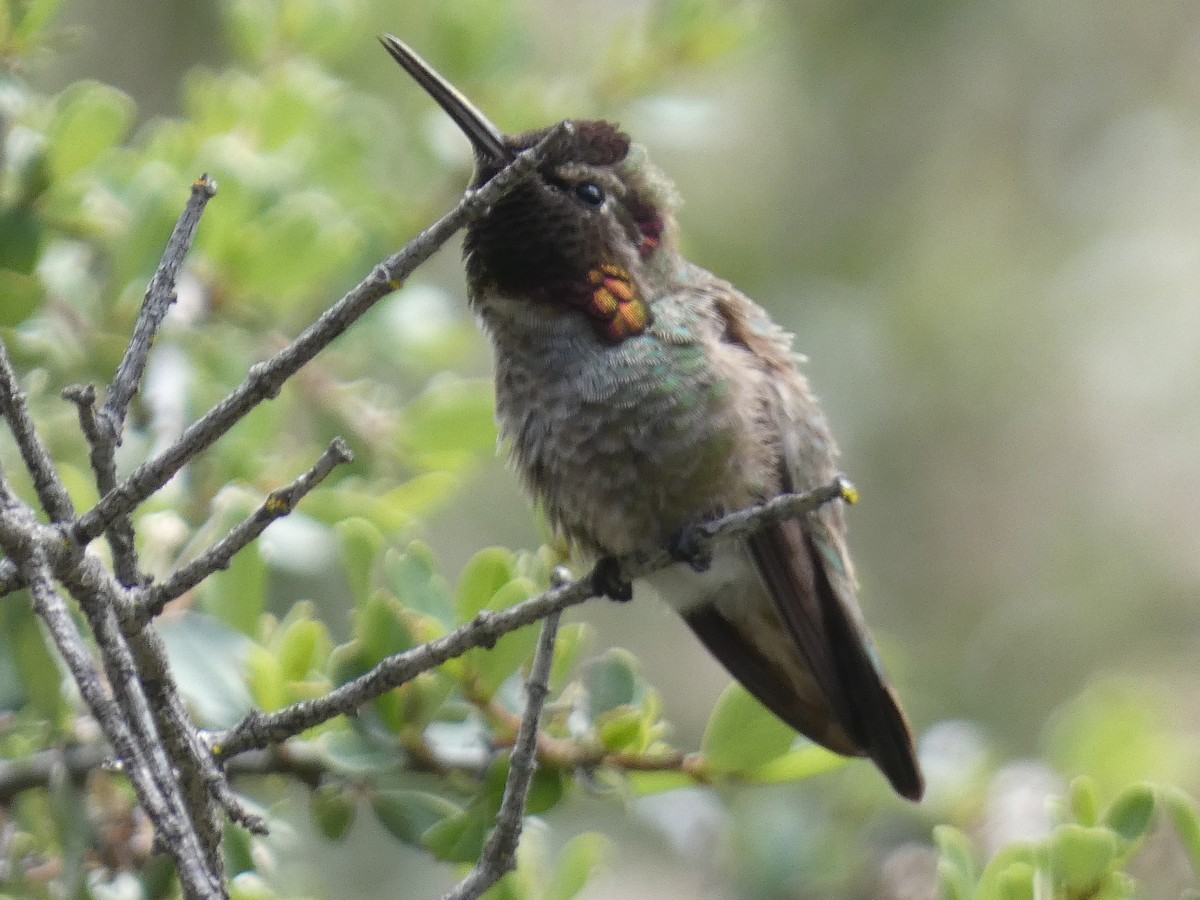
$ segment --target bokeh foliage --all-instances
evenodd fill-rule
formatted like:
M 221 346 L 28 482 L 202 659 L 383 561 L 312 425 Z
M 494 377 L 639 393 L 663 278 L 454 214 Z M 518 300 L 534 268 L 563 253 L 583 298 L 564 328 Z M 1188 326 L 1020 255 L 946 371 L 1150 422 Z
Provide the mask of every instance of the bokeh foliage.
M 78 81 L 53 94 L 38 91 L 25 72 L 56 53 L 58 0 L 0 0 L 0 325 L 56 460 L 80 507 L 96 501 L 73 411 L 58 396 L 66 384 L 110 378 L 188 184 L 206 170 L 221 186 L 200 228 L 174 321 L 164 333 L 122 452 L 126 469 L 154 450 L 454 199 L 470 163 L 420 92 L 406 89 L 371 42 L 379 12 L 364 0 L 228 0 L 219 7 L 225 56 L 186 75 L 176 116 L 143 120 L 129 94 L 96 81 Z M 1200 841 L 1193 801 L 1195 747 L 1163 709 L 1172 696 L 1161 685 L 1115 679 L 1092 686 L 1062 708 L 1031 765 L 1012 788 L 1008 743 L 966 723 L 942 722 L 925 742 L 931 798 L 917 810 L 890 799 L 877 776 L 797 739 L 736 687 L 722 693 L 694 747 L 677 740 L 669 701 L 649 682 L 636 655 L 598 644 L 586 612 L 564 628 L 556 654 L 542 763 L 533 796 L 518 868 L 490 896 L 563 900 L 597 888 L 594 877 L 629 828 L 718 876 L 732 897 L 903 895 L 902 887 L 940 885 L 948 898 L 1032 897 L 1040 884 L 1057 897 L 1132 897 L 1133 885 L 1194 884 Z M 455 266 L 447 257 L 384 303 L 139 512 L 142 560 L 157 573 L 186 560 L 305 467 L 335 434 L 346 435 L 357 458 L 232 564 L 170 610 L 161 627 L 184 691 L 204 724 L 227 727 L 252 706 L 270 710 L 320 693 L 486 609 L 504 608 L 545 587 L 562 554 L 553 544 L 528 552 L 488 546 L 450 572 L 424 539 L 429 518 L 470 496 L 495 450 L 490 389 L 473 326 L 442 274 Z M 230 828 L 228 846 L 236 898 L 347 896 L 351 868 L 363 867 L 354 896 L 381 896 L 437 894 L 476 857 L 499 804 L 532 629 L 460 658 L 382 697 L 354 719 L 313 729 L 294 749 L 291 769 L 238 782 L 271 814 L 276 834 L 264 841 Z M 470 1 L 388 12 L 387 27 L 409 38 L 499 121 L 515 130 L 555 118 L 635 109 L 687 72 L 713 72 L 762 39 L 761 7 L 690 0 L 662 0 L 621 18 L 564 83 L 551 86 L 524 62 L 533 42 L 519 3 Z M 175 889 L 120 778 L 99 771 L 80 784 L 65 778 L 15 796 L 0 814 L 0 891 L 9 896 L 171 897 Z M 0 756 L 12 760 L 96 737 L 43 640 L 24 595 L 0 601 Z M 1010 809 L 1032 777 L 1066 797 L 1056 808 Z M 900 323 L 936 333 L 951 353 L 937 308 Z M 387 859 L 357 859 L 351 845 L 383 840 Z M 22 491 L 21 469 L 7 443 L 0 458 Z M 305 857 L 329 860 L 337 876 L 319 877 Z M 837 64 L 813 47 L 808 65 L 817 70 Z M 871 238 L 846 227 L 844 251 Z M 683 834 L 693 821 L 716 835 Z

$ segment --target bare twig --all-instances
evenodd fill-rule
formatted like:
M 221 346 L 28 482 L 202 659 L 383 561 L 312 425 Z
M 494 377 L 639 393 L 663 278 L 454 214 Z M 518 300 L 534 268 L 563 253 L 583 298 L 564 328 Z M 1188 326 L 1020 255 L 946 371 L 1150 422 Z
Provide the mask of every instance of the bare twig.
M 177 276 L 191 245 L 201 217 L 208 202 L 216 193 L 216 183 L 205 174 L 193 183 L 190 197 L 168 241 L 165 251 L 148 287 L 131 339 L 107 393 L 105 406 L 94 416 L 92 403 L 85 414 L 83 404 L 79 402 L 81 423 L 90 447 L 90 458 L 101 495 L 106 495 L 116 488 L 115 449 L 122 443 L 122 433 L 129 405 L 139 388 L 152 345 L 163 320 L 177 297 L 175 288 Z M 141 585 L 133 525 L 128 512 L 114 517 L 104 531 L 113 552 L 114 571 L 119 581 L 128 588 Z
M 314 488 L 338 465 L 352 461 L 353 455 L 345 443 L 339 438 L 334 440 L 311 469 L 287 486 L 272 492 L 255 512 L 236 526 L 223 538 L 194 560 L 178 570 L 166 580 L 155 585 L 145 592 L 140 611 L 139 620 L 144 621 L 159 614 L 166 603 L 193 588 L 216 570 L 227 568 L 235 555 L 260 535 L 270 523 L 292 511 L 301 498 Z
M 545 617 L 526 687 L 526 703 L 517 737 L 512 751 L 503 797 L 495 825 L 489 835 L 479 860 L 468 876 L 444 896 L 443 900 L 472 900 L 480 896 L 516 865 L 516 852 L 523 826 L 526 803 L 537 765 L 537 743 L 541 713 L 549 690 L 548 683 L 561 613 L 555 612 Z
M 64 522 L 75 519 L 74 507 L 46 449 L 37 433 L 20 388 L 5 345 L 0 341 L 0 414 L 8 421 L 23 460 L 33 479 L 33 483 L 40 502 L 53 521 Z M 0 582 L 9 580 L 4 574 L 0 574 Z
M 151 347 L 163 320 L 176 298 L 175 283 L 184 260 L 191 247 L 195 232 L 208 201 L 218 192 L 216 182 L 203 173 L 193 184 L 190 198 L 171 235 L 160 263 L 148 287 L 132 337 L 108 391 L 105 404 L 100 414 L 114 443 L 118 445 L 129 405 L 139 388 Z
M 83 385 L 71 385 L 63 390 L 62 396 L 76 405 L 81 430 L 88 444 L 90 462 L 101 497 L 116 486 L 115 445 L 120 439 L 119 433 L 114 436 L 97 415 L 95 407 L 96 392 L 93 384 Z M 115 574 L 124 587 L 136 586 L 141 581 L 138 569 L 134 530 L 131 519 L 126 515 L 115 519 L 105 533 L 113 554 Z
M 482 611 L 465 625 L 443 637 L 385 659 L 368 672 L 318 698 L 302 701 L 268 714 L 255 711 L 231 729 L 210 735 L 209 743 L 217 755 L 227 759 L 241 752 L 278 743 L 341 714 L 351 714 L 365 703 L 431 669 L 474 648 L 492 646 L 501 636 L 597 596 L 594 574 L 556 586 L 528 600 L 498 612 Z M 765 524 L 787 518 L 798 518 L 834 499 L 850 496 L 853 490 L 843 478 L 803 494 L 779 496 L 766 503 L 735 512 L 696 530 L 697 549 L 704 550 L 715 540 L 751 533 Z M 649 556 L 632 556 L 618 561 L 619 574 L 626 579 L 641 578 L 676 562 L 665 550 Z

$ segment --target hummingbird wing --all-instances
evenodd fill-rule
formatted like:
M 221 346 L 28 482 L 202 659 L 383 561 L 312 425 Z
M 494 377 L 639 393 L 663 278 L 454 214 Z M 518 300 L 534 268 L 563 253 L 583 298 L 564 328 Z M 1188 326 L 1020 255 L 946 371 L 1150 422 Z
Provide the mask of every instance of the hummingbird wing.
M 785 522 L 756 533 L 745 542 L 764 588 L 724 595 L 684 611 L 685 618 L 713 655 L 771 711 L 803 734 L 839 753 L 872 757 L 900 795 L 916 800 L 923 794 L 923 783 L 908 723 L 882 669 L 856 600 L 857 587 L 845 542 L 845 526 L 841 507 L 831 503 L 800 521 Z M 746 350 L 741 363 L 761 372 L 758 424 L 764 440 L 777 448 L 778 491 L 803 491 L 829 481 L 837 474 L 836 449 L 822 414 L 791 354 L 790 339 L 758 306 L 734 289 L 714 291 L 715 306 L 724 324 L 723 341 Z

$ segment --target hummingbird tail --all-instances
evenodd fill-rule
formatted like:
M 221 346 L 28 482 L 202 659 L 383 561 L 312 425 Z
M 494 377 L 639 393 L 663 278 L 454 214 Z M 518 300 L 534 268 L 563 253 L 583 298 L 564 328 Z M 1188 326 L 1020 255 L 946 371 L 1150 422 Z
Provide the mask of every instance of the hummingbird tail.
M 813 533 L 798 522 L 786 522 L 752 536 L 748 543 L 780 616 L 808 670 L 819 687 L 834 719 L 853 743 L 857 754 L 872 758 L 899 794 L 916 802 L 923 795 L 924 785 L 913 743 L 911 729 L 885 677 L 852 595 L 845 597 L 842 592 L 854 590 L 833 543 L 824 554 Z M 812 722 L 784 720 L 821 743 L 821 735 L 813 733 Z M 815 520 L 809 524 L 818 531 L 825 525 Z M 836 567 L 832 579 L 829 566 Z

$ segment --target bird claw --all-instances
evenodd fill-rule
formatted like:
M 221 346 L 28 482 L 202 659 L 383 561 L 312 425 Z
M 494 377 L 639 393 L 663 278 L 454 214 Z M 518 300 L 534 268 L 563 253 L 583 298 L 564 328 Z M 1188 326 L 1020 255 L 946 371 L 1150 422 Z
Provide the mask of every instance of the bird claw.
M 710 568 L 712 561 L 712 552 L 710 547 L 702 543 L 699 530 L 696 526 L 690 525 L 679 530 L 670 541 L 667 549 L 671 557 L 678 562 L 685 563 L 695 572 L 700 573 L 706 572 Z
M 626 602 L 632 600 L 632 583 L 622 572 L 619 562 L 615 557 L 607 556 L 597 561 L 591 577 L 593 591 L 598 595 L 605 596 L 617 602 Z

